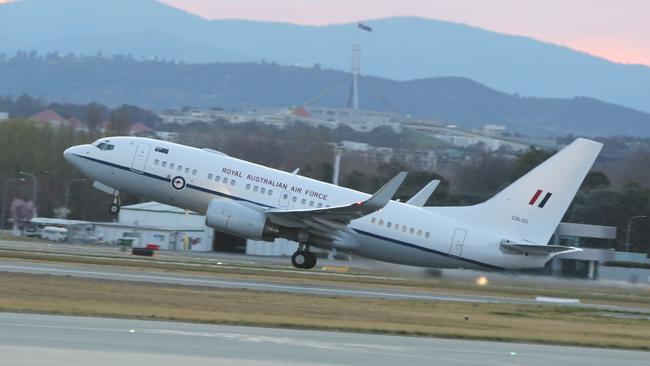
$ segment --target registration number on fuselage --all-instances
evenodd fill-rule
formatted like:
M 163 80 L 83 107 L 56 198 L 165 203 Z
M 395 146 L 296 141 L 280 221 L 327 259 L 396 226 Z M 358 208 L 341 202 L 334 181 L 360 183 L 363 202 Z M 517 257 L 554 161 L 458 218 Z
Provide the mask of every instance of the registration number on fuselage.
M 528 219 L 524 218 L 514 215 L 511 218 L 511 220 L 516 222 L 524 224 L 528 224 Z

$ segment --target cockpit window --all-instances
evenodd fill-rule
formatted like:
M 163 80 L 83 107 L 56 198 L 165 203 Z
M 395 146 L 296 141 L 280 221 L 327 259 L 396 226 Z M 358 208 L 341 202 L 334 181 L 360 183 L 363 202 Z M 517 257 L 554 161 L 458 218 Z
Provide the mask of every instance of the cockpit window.
M 108 143 L 102 142 L 98 143 L 100 144 L 95 145 L 98 149 L 103 150 L 112 150 L 116 147 L 113 145 Z

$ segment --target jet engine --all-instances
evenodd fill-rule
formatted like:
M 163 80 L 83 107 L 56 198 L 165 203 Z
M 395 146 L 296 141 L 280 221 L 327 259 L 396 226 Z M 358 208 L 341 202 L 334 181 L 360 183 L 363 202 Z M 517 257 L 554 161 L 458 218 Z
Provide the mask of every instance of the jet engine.
M 264 213 L 255 210 L 232 201 L 214 199 L 209 204 L 206 216 L 206 225 L 215 229 L 232 235 L 257 240 L 272 241 L 279 236 L 279 228 L 272 224 Z

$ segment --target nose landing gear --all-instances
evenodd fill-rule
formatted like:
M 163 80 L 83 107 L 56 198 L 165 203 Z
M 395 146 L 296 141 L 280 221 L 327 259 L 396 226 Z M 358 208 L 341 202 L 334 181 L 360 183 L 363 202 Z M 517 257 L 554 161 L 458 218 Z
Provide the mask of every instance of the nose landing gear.
M 301 244 L 296 252 L 292 256 L 292 265 L 297 268 L 304 269 L 309 269 L 314 268 L 317 262 L 316 256 L 309 250 L 309 245 L 306 246 Z
M 120 209 L 120 199 L 119 192 L 115 191 L 113 198 L 113 202 L 109 207 L 109 213 L 112 215 L 116 215 L 119 213 Z

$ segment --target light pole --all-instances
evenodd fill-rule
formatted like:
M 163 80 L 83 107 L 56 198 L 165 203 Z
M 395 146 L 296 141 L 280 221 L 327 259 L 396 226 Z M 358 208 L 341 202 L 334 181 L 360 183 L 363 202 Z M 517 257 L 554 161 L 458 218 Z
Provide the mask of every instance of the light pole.
M 38 190 L 37 179 L 35 175 L 31 173 L 23 171 L 19 171 L 19 175 L 24 175 L 30 177 L 32 180 L 33 184 L 32 201 L 35 208 L 37 205 L 36 201 L 37 199 L 37 192 Z
M 3 196 L 1 212 L 0 217 L 0 229 L 4 229 L 5 225 L 6 202 L 6 198 L 9 184 L 13 182 L 23 182 L 27 179 L 23 178 L 10 178 L 5 181 L 3 191 Z
M 632 216 L 628 221 L 627 226 L 626 236 L 625 247 L 625 252 L 629 252 L 630 238 L 631 231 L 632 225 L 633 220 L 638 219 L 644 219 L 648 216 L 642 215 Z
M 69 181 L 66 186 L 65 199 L 64 205 L 65 209 L 65 218 L 67 219 L 69 211 L 68 208 L 70 192 L 70 187 L 72 183 L 77 182 L 84 182 L 87 180 L 84 178 L 74 178 Z

